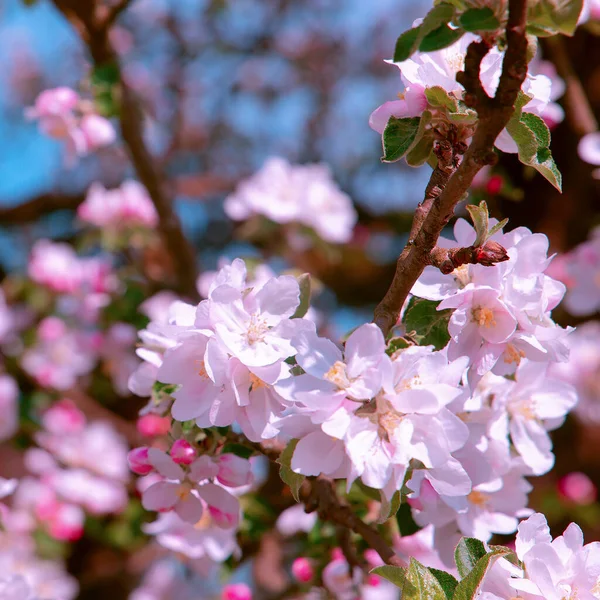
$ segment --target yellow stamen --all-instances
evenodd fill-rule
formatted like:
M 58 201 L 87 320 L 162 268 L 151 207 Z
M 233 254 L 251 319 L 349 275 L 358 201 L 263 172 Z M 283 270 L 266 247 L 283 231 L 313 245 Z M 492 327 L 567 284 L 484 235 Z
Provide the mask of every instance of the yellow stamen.
M 491 327 L 495 327 L 497 323 L 496 322 L 493 311 L 491 309 L 483 307 L 477 307 L 472 310 L 472 317 L 475 322 L 481 327 L 489 328 Z

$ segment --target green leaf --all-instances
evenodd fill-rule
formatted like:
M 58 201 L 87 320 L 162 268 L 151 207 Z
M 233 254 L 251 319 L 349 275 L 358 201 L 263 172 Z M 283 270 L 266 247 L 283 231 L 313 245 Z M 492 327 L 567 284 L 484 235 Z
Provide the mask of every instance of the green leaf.
M 291 318 L 300 318 L 305 316 L 310 306 L 311 292 L 311 277 L 309 273 L 304 273 L 297 278 L 300 290 L 300 302 L 295 312 Z
M 375 568 L 370 571 L 371 574 L 377 575 L 389 581 L 395 585 L 400 588 L 403 587 L 405 581 L 406 575 L 406 570 L 405 568 L 387 565 L 383 565 Z
M 438 581 L 443 590 L 447 600 L 452 600 L 455 590 L 458 584 L 457 580 L 454 576 L 447 572 L 436 569 L 430 567 L 429 569 L 431 573 Z
M 408 30 L 398 37 L 395 47 L 393 58 L 394 62 L 403 62 L 409 58 L 417 48 L 417 40 L 419 37 L 420 27 L 415 27 Z
M 509 220 L 510 219 L 506 218 L 501 221 L 497 223 L 491 228 L 489 230 L 487 234 L 488 239 L 494 235 L 494 234 L 502 229 L 508 222 Z
M 404 585 L 402 589 L 402 600 L 447 600 L 445 592 L 436 577 L 431 573 L 429 569 L 412 557 L 407 572 Z
M 383 150 L 384 154 L 382 158 L 383 162 L 394 162 L 402 158 L 407 152 L 415 139 L 419 129 L 420 117 L 398 118 L 391 116 L 385 128 L 382 139 L 383 143 Z
M 507 547 L 502 549 L 496 549 L 480 558 L 472 569 L 468 574 L 464 575 L 462 580 L 458 584 L 454 593 L 453 600 L 471 600 L 477 596 L 481 584 L 488 570 L 498 558 L 513 553 Z
M 486 550 L 484 545 L 480 540 L 473 538 L 462 538 L 455 549 L 455 560 L 457 568 L 461 578 L 465 577 L 472 571 L 479 560 L 486 555 Z
M 420 25 L 409 30 L 403 33 L 397 40 L 394 53 L 394 62 L 401 62 L 409 58 L 420 46 L 423 40 L 431 33 L 450 22 L 454 18 L 455 8 L 446 2 L 443 2 L 433 7 L 427 14 Z
M 476 239 L 472 246 L 481 246 L 486 242 L 489 226 L 489 214 L 486 201 L 481 201 L 479 206 L 473 205 L 467 205 L 466 208 L 470 215 L 476 232 Z
M 396 337 L 389 340 L 386 350 L 386 352 L 389 356 L 393 356 L 397 351 L 408 348 L 411 344 L 403 337 Z
M 292 439 L 288 444 L 277 460 L 277 462 L 281 465 L 279 473 L 283 482 L 288 485 L 296 502 L 300 502 L 299 495 L 299 490 L 306 476 L 293 472 L 291 468 L 291 463 L 294 451 L 299 440 L 297 439 Z
M 415 331 L 417 340 L 420 345 L 433 345 L 438 351 L 446 346 L 450 339 L 448 331 L 448 322 L 452 313 L 451 309 L 439 311 L 436 310 L 439 303 L 415 297 L 412 297 L 404 314 L 403 323 L 407 332 Z
M 435 107 L 439 107 L 444 108 L 452 112 L 456 112 L 458 109 L 458 105 L 457 100 L 454 96 L 450 96 L 444 88 L 440 86 L 434 86 L 425 89 L 425 95 L 429 104 Z
M 529 3 L 528 10 L 527 24 L 530 31 L 536 35 L 543 36 L 553 35 L 559 33 L 571 36 L 574 34 L 581 11 L 583 7 L 583 0 L 537 0 L 539 1 Z
M 388 520 L 391 516 L 395 515 L 399 509 L 401 502 L 401 493 L 398 491 L 395 492 L 391 500 L 392 501 L 388 501 L 385 495 L 381 489 L 380 492 L 380 509 L 378 517 L 376 521 L 379 524 L 381 524 Z
M 411 535 L 418 532 L 420 528 L 413 519 L 411 509 L 409 504 L 405 502 L 401 504 L 399 509 L 396 514 L 396 519 L 400 532 L 403 537 Z
M 427 34 L 423 39 L 419 45 L 419 50 L 422 52 L 430 52 L 439 50 L 447 47 L 451 45 L 461 38 L 465 31 L 459 27 L 454 29 L 444 24 Z
M 496 30 L 500 27 L 500 23 L 491 8 L 486 7 L 484 8 L 472 8 L 460 15 L 459 22 L 462 28 L 466 31 L 471 32 Z
M 418 130 L 414 139 L 406 154 L 406 161 L 409 166 L 419 166 L 425 163 L 431 155 L 433 150 L 434 136 L 433 132 L 428 128 L 433 116 L 430 110 L 425 110 L 421 116 Z
M 550 141 L 550 132 L 542 119 L 532 113 L 521 113 L 518 123 L 513 118 L 507 125 L 507 130 L 517 145 L 519 159 L 522 163 L 532 167 L 545 177 L 557 190 L 562 191 L 562 176 L 555 163 L 549 147 Z
M 101 114 L 107 117 L 118 116 L 120 108 L 120 93 L 119 89 L 120 79 L 120 71 L 117 62 L 112 62 L 95 67 L 90 76 L 91 88 L 94 96 L 96 107 Z

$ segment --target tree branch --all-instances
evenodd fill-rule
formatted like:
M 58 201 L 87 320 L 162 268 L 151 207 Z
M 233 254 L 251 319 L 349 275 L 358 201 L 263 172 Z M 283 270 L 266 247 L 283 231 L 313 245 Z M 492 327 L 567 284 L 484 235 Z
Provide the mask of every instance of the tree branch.
M 0 208 L 0 225 L 5 226 L 14 226 L 21 225 L 33 222 L 45 215 L 54 211 L 61 210 L 76 210 L 79 205 L 84 202 L 85 196 L 81 194 L 70 196 L 66 195 L 44 194 L 13 207 Z
M 564 81 L 566 86 L 565 101 L 566 117 L 572 129 L 580 137 L 598 130 L 598 123 L 581 82 L 573 67 L 562 36 L 553 36 L 543 40 L 543 47 L 547 52 L 550 59 L 554 64 L 558 74 Z
M 197 294 L 195 283 L 197 274 L 194 250 L 184 234 L 179 220 L 172 206 L 172 200 L 167 191 L 165 178 L 159 167 L 158 163 L 150 153 L 144 140 L 142 111 L 133 91 L 121 75 L 120 80 L 121 101 L 120 112 L 120 125 L 122 136 L 140 182 L 145 186 L 159 216 L 158 230 L 172 259 L 175 270 L 175 280 L 174 285 L 181 293 L 194 298 Z M 97 15 L 95 2 L 82 2 L 78 0 L 53 0 L 55 5 L 75 27 L 88 47 L 95 65 L 118 64 L 118 57 L 111 44 L 108 36 L 109 30 Z
M 460 164 L 451 176 L 423 219 L 422 225 L 410 243 L 404 249 L 397 262 L 395 275 L 388 291 L 375 310 L 374 321 L 386 335 L 397 322 L 401 309 L 413 286 L 427 264 L 443 228 L 452 216 L 455 206 L 467 192 L 476 174 L 483 166 L 494 163 L 497 159 L 494 149 L 495 140 L 506 125 L 514 111 L 514 104 L 527 72 L 527 42 L 525 32 L 527 0 L 509 0 L 509 14 L 506 32 L 507 44 L 498 88 L 494 98 L 489 98 L 479 83 L 479 68 L 487 50 L 487 44 L 480 42 L 472 42 L 466 55 L 464 75 L 458 73 L 457 78 L 465 87 L 465 100 L 477 108 L 479 121 L 471 142 Z

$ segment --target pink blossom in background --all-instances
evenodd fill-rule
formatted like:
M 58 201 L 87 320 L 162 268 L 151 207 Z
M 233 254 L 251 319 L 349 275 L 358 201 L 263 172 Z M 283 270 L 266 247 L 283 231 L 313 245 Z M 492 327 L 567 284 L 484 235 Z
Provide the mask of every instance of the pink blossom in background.
M 86 199 L 78 208 L 77 215 L 81 221 L 98 227 L 119 231 L 135 228 L 154 228 L 158 222 L 158 216 L 151 200 L 145 188 L 138 181 L 127 180 L 118 188 L 107 190 L 99 183 L 95 183 L 90 186 Z
M 312 228 L 326 241 L 334 243 L 345 243 L 350 240 L 357 217 L 350 198 L 337 187 L 327 166 L 319 164 L 299 165 L 292 165 L 282 158 L 272 157 L 266 161 L 262 168 L 256 174 L 239 184 L 235 192 L 225 200 L 224 208 L 228 216 L 234 220 L 245 220 L 256 214 L 260 214 L 277 223 L 283 224 L 297 222 Z
M 137 430 L 145 437 L 155 437 L 167 435 L 171 428 L 171 418 L 167 416 L 165 417 L 150 413 L 140 416 L 136 423 Z
M 574 413 L 585 423 L 590 422 L 596 424 L 600 423 L 600 321 L 588 321 L 578 326 L 568 339 L 570 350 L 569 362 L 559 363 L 550 365 L 550 373 L 555 377 L 573 386 L 577 390 L 578 402 Z
M 252 592 L 248 585 L 242 583 L 226 584 L 222 590 L 221 599 L 224 600 L 252 600 Z
M 557 488 L 561 497 L 569 502 L 580 505 L 588 505 L 594 503 L 597 498 L 597 488 L 586 474 L 579 472 L 573 472 L 563 476 L 558 482 Z
M 25 114 L 27 118 L 39 121 L 40 131 L 52 138 L 64 141 L 66 147 L 67 165 L 72 166 L 77 158 L 85 156 L 98 149 L 112 144 L 116 139 L 116 131 L 109 120 L 90 111 L 90 103 L 81 99 L 75 91 L 69 88 L 60 87 L 43 91 L 37 98 L 33 107 L 26 109 Z
M 291 569 L 292 574 L 296 580 L 302 583 L 308 583 L 313 579 L 314 575 L 314 569 L 311 560 L 303 557 L 299 557 L 293 561 Z

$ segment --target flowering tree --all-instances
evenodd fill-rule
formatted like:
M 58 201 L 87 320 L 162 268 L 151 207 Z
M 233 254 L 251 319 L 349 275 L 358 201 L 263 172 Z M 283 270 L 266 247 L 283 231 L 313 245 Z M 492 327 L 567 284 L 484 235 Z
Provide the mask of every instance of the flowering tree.
M 14 441 L 17 469 L 1 478 L 0 599 L 72 599 L 85 590 L 89 545 L 116 548 L 116 566 L 101 552 L 94 555 L 99 566 L 123 574 L 132 600 L 206 598 L 401 598 L 427 600 L 600 598 L 600 549 L 574 523 L 553 540 L 545 515 L 529 508 L 530 479 L 547 474 L 555 464 L 551 433 L 574 408 L 582 419 L 598 422 L 600 352 L 597 321 L 574 327 L 552 316 L 559 303 L 574 318 L 593 316 L 600 308 L 600 236 L 596 236 L 555 258 L 547 236 L 490 215 L 486 199 L 517 190 L 502 170 L 502 160 L 512 153 L 541 189 L 562 191 L 562 177 L 550 150 L 550 131 L 564 116 L 556 101 L 567 83 L 570 110 L 587 119 L 579 144 L 581 160 L 600 165 L 596 122 L 564 49 L 563 37 L 595 24 L 595 7 L 574 0 L 440 1 L 398 38 L 391 63 L 399 69 L 404 91 L 372 112 L 368 124 L 381 135 L 384 163 L 402 162 L 431 172 L 392 274 L 370 318 L 337 340 L 326 299 L 332 270 L 366 269 L 361 285 L 382 277 L 361 238 L 370 227 L 324 164 L 295 165 L 275 156 L 235 187 L 221 205 L 240 238 L 252 243 L 255 257 L 220 259 L 217 270 L 197 268 L 197 250 L 184 233 L 167 168 L 151 142 L 144 103 L 118 41 L 119 23 L 136 3 L 52 0 L 89 52 L 90 70 L 79 90 L 61 86 L 42 91 L 23 114 L 64 146 L 65 168 L 73 171 L 87 156 L 118 148 L 111 158 L 130 161 L 132 172 L 115 187 L 92 181 L 82 198 L 43 197 L 2 212 L 13 225 L 57 208 L 74 207 L 79 231 L 73 243 L 40 238 L 30 247 L 26 276 L 12 273 L 4 279 L 0 299 L 0 341 L 4 357 L 0 379 L 0 437 Z M 575 504 L 594 501 L 594 484 L 581 472 L 561 481 L 560 493 Z M 537 51 L 538 37 L 554 60 L 559 76 Z

